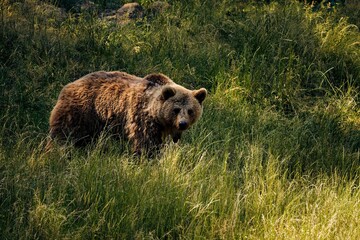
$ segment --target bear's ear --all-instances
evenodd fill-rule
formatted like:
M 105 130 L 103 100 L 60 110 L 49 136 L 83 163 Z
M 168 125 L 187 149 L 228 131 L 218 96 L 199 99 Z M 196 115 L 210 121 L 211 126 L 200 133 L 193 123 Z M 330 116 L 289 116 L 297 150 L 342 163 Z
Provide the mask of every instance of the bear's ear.
M 161 100 L 165 101 L 176 94 L 176 90 L 172 87 L 168 86 L 166 86 L 162 89 Z
M 194 97 L 198 100 L 201 105 L 202 103 L 206 97 L 207 95 L 207 90 L 205 88 L 201 88 L 201 89 L 193 91 L 193 93 Z

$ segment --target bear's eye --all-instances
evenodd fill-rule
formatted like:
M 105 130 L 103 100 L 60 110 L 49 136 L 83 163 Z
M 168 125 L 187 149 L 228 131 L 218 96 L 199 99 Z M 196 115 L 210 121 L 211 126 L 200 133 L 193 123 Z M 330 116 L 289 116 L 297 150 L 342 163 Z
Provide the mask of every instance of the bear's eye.
M 188 112 L 189 115 L 193 115 L 194 113 L 195 112 L 191 109 L 189 109 Z
M 179 114 L 181 109 L 180 108 L 176 108 L 173 110 L 175 114 Z

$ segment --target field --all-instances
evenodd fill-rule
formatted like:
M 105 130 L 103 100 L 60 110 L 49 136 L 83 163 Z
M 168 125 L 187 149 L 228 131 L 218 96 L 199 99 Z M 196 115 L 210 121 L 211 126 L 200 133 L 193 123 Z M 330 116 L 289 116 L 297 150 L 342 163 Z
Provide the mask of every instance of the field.
M 355 0 L 349 0 L 330 9 L 321 5 L 319 9 L 291 0 L 272 1 L 269 5 L 259 1 L 210 0 L 206 1 L 168 1 L 169 7 L 158 13 L 125 22 L 115 22 L 101 17 L 106 8 L 119 8 L 125 1 L 95 1 L 95 5 L 88 9 L 78 10 L 71 8 L 76 1 L 0 0 L 0 235 L 2 239 L 360 239 L 360 114 L 359 101 L 360 73 L 360 43 L 359 22 L 360 4 Z M 178 83 L 192 89 L 206 87 L 210 93 L 204 104 L 204 114 L 198 123 L 186 133 L 180 144 L 169 143 L 154 159 L 134 157 L 127 143 L 104 137 L 86 149 L 56 148 L 50 153 L 42 151 L 48 132 L 48 117 L 60 91 L 64 85 L 90 72 L 99 70 L 119 70 L 140 76 L 155 72 L 162 72 Z M 139 2 L 146 10 L 154 1 L 144 0 Z

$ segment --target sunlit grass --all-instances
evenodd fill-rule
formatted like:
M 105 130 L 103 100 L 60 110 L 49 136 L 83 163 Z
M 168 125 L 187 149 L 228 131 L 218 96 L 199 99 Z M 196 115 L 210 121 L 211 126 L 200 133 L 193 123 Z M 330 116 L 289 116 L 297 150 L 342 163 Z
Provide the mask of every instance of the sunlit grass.
M 277 156 L 261 142 L 260 133 L 253 129 L 254 143 L 249 140 L 236 143 L 235 149 L 229 146 L 230 141 L 221 144 L 207 140 L 201 143 L 185 144 L 181 146 L 169 145 L 156 160 L 139 162 L 130 156 L 122 155 L 115 149 L 105 152 L 94 150 L 87 153 L 71 150 L 71 155 L 63 156 L 62 152 L 45 155 L 41 153 L 23 156 L 17 161 L 13 158 L 9 161 L 3 156 L 2 167 L 8 174 L 3 174 L 3 184 L 12 193 L 4 198 L 4 203 L 15 201 L 17 205 L 11 205 L 4 214 L 16 214 L 12 219 L 20 236 L 59 237 L 122 237 L 131 238 L 136 235 L 141 238 L 150 236 L 195 238 L 200 236 L 206 238 L 264 238 L 275 239 L 292 237 L 308 239 L 318 237 L 325 239 L 338 237 L 355 239 L 360 233 L 356 227 L 359 222 L 359 198 L 358 177 L 348 176 L 343 172 L 335 170 L 330 173 L 316 171 L 304 173 L 300 171 L 289 172 L 288 167 L 289 156 Z M 21 204 L 30 204 L 29 210 L 22 209 Z M 21 148 L 26 151 L 28 143 L 23 142 Z M 359 156 L 354 156 L 353 161 L 359 161 Z M 12 169 L 14 163 L 18 168 Z

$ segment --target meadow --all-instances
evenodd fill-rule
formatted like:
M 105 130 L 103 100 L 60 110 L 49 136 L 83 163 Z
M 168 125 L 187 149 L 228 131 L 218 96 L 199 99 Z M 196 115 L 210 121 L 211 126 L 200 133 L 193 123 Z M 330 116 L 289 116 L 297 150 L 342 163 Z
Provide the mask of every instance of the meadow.
M 265 4 L 260 1 L 211 0 L 205 1 L 167 1 L 171 6 L 159 14 L 130 21 L 124 24 L 106 20 L 100 16 L 106 7 L 120 7 L 125 1 L 95 1 L 95 8 L 79 11 L 70 8 L 75 1 L 0 0 L 0 237 L 4 239 L 360 239 L 360 110 L 359 106 L 360 62 L 359 3 L 355 0 L 349 0 L 330 9 L 323 6 L 315 11 L 312 7 L 294 0 L 280 0 Z M 186 133 L 179 144 L 169 143 L 155 159 L 133 157 L 127 143 L 104 137 L 86 149 L 58 148 L 49 153 L 42 151 L 48 132 L 48 118 L 60 91 L 64 85 L 90 72 L 99 70 L 119 70 L 140 76 L 155 72 L 162 72 L 178 83 L 190 88 L 207 87 L 209 95 L 204 104 L 204 114 L 198 123 Z M 154 1 L 137 1 L 146 8 Z M 58 6 L 71 6 L 65 10 Z

